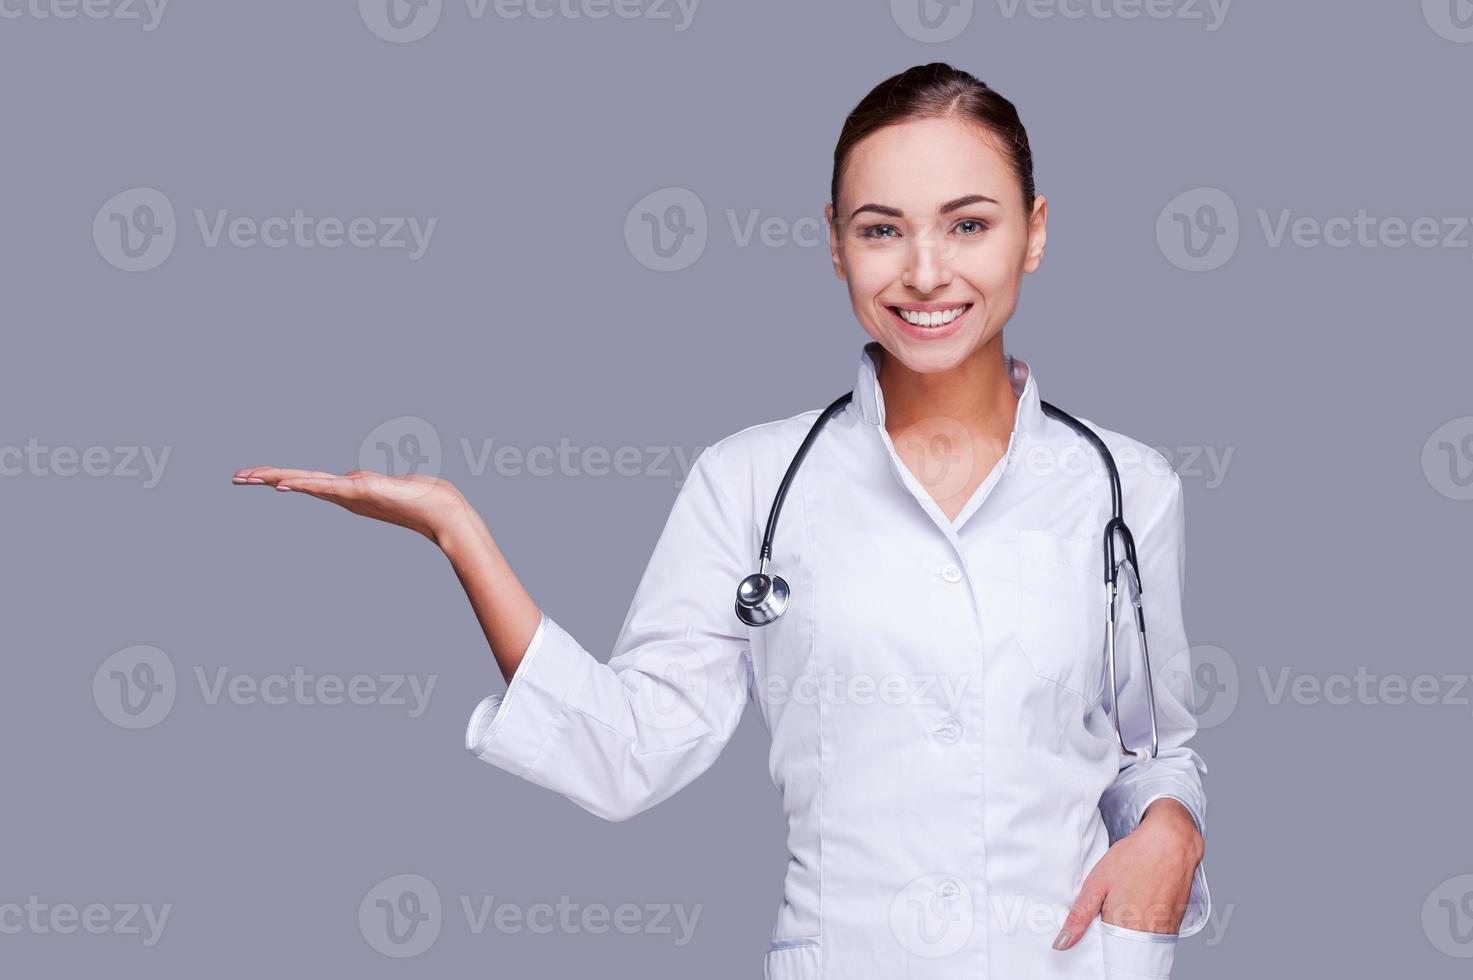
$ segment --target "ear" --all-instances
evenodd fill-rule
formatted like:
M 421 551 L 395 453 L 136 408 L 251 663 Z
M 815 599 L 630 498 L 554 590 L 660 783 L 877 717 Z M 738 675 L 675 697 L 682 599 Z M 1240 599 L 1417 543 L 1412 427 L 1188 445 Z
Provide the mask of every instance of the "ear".
M 1023 271 L 1029 273 L 1035 271 L 1040 265 L 1045 251 L 1047 232 L 1046 226 L 1048 205 L 1047 198 L 1040 195 L 1035 198 L 1033 210 L 1029 220 L 1028 242 Z
M 837 279 L 846 280 L 846 276 L 842 264 L 839 243 L 839 233 L 834 221 L 835 214 L 833 204 L 829 202 L 824 207 L 825 220 L 829 229 L 829 244 L 833 266 Z

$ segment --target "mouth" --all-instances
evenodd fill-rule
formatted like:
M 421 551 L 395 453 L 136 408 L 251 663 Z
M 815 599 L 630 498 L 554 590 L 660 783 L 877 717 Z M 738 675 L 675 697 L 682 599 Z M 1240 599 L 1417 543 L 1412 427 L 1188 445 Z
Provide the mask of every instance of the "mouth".
M 972 308 L 973 303 L 963 303 L 950 306 L 925 309 L 915 309 L 890 304 L 886 308 L 894 320 L 907 334 L 927 339 L 939 339 L 954 333 Z
M 947 325 L 968 311 L 973 304 L 967 303 L 947 308 L 925 311 L 908 309 L 893 305 L 886 308 L 912 326 L 927 327 L 938 327 Z

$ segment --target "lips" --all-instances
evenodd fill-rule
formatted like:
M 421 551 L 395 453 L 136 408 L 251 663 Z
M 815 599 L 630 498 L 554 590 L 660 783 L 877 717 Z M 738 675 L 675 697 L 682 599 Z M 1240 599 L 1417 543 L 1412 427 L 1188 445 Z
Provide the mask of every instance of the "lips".
M 935 304 L 893 305 L 888 307 L 896 316 L 913 326 L 925 328 L 937 328 L 945 326 L 966 313 L 972 307 L 969 303 L 946 305 Z

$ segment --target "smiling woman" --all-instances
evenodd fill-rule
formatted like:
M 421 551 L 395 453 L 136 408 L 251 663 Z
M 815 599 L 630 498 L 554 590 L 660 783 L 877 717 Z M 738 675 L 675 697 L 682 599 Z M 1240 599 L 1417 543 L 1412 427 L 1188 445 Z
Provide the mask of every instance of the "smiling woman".
M 697 457 L 660 534 L 607 662 L 595 656 L 531 599 L 466 498 L 442 479 L 255 467 L 236 471 L 235 482 L 296 490 L 419 532 L 444 550 L 469 598 L 508 687 L 482 699 L 469 716 L 464 746 L 480 760 L 560 794 L 604 820 L 624 821 L 670 797 L 712 766 L 752 700 L 771 734 L 770 770 L 787 820 L 789 860 L 764 966 L 766 980 L 982 977 L 1159 980 L 1170 973 L 1177 938 L 1202 930 L 1211 908 L 1202 861 L 1206 805 L 1187 694 L 1150 669 L 1146 654 L 1183 663 L 1184 508 L 1181 480 L 1159 453 L 1125 435 L 1063 413 L 1041 399 L 1037 371 L 1003 345 L 1024 277 L 1043 261 L 1048 201 L 1034 192 L 1029 141 L 1012 104 L 969 73 L 930 63 L 881 82 L 849 115 L 837 144 L 826 216 L 834 270 L 866 335 L 853 390 L 824 408 L 753 424 L 718 441 Z M 762 574 L 793 584 L 780 619 L 740 607 L 760 539 Z M 1116 577 L 1150 598 L 1151 617 L 1114 616 Z M 1125 557 L 1100 576 L 1100 529 L 1123 538 Z M 769 552 L 775 508 L 788 491 L 779 551 Z M 1078 466 L 1082 436 L 1110 465 Z M 1138 654 L 1117 674 L 1115 647 L 1134 643 Z M 1113 458 L 1144 462 L 1114 470 Z

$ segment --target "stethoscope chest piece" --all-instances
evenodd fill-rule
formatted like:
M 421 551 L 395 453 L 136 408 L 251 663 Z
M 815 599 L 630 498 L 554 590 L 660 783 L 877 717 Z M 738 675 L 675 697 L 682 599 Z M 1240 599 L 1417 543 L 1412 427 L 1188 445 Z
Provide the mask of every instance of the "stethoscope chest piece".
M 739 585 L 735 608 L 738 619 L 750 626 L 762 626 L 773 622 L 783 614 L 788 606 L 790 591 L 787 583 L 782 577 L 759 571 L 744 578 Z

